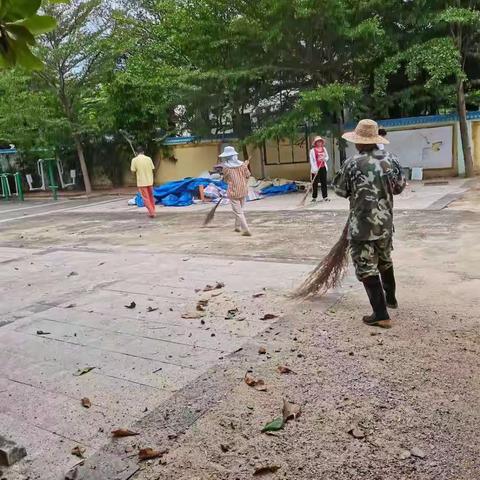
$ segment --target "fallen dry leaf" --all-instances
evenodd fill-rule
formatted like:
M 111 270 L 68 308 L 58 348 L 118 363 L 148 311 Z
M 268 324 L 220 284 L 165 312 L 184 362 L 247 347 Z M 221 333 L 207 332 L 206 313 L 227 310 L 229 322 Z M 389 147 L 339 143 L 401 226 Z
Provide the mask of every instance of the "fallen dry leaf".
M 71 454 L 76 456 L 80 458 L 84 458 L 84 454 L 86 450 L 85 448 L 80 446 L 76 446 L 71 450 Z
M 276 465 L 270 465 L 268 466 L 264 466 L 256 468 L 253 474 L 255 476 L 261 476 L 266 474 L 273 473 L 277 472 L 281 467 Z
M 347 432 L 355 438 L 358 439 L 362 439 L 366 437 L 366 436 L 365 432 L 361 429 L 357 427 L 353 427 Z
M 113 437 L 118 438 L 134 436 L 138 436 L 140 434 L 127 429 L 118 429 L 111 432 Z
M 90 399 L 86 397 L 85 397 L 81 399 L 81 402 L 82 406 L 86 408 L 90 408 L 92 405 Z
M 181 315 L 181 318 L 186 319 L 198 319 L 203 317 L 203 314 L 200 312 L 188 312 Z
M 136 304 L 133 300 L 129 305 L 125 305 L 125 308 L 130 309 L 134 309 L 136 308 Z
M 267 351 L 265 347 L 260 347 L 258 353 L 261 355 L 263 355 L 267 353 Z
M 154 450 L 151 448 L 144 448 L 146 449 L 141 449 L 139 452 L 139 460 L 143 461 L 144 460 L 153 459 L 161 457 L 169 451 L 165 449 L 165 450 L 160 451 Z
M 70 304 L 64 308 L 69 309 L 76 307 L 75 306 L 77 305 L 75 304 Z
M 283 413 L 283 417 L 285 424 L 288 420 L 292 419 L 294 420 L 296 419 L 300 416 L 301 412 L 301 407 L 298 405 L 292 403 L 285 399 L 284 398 L 284 403 L 282 413 Z
M 202 290 L 205 292 L 214 291 L 212 290 L 217 290 L 221 289 L 225 287 L 225 284 L 221 282 L 217 282 L 214 286 L 210 285 L 206 285 L 204 289 Z
M 253 294 L 252 297 L 254 298 L 258 298 L 266 295 L 264 294 L 266 293 L 255 293 L 257 294 Z
M 37 330 L 36 334 L 39 335 L 48 335 L 52 334 L 50 332 L 46 332 L 42 330 Z
M 295 372 L 288 367 L 284 366 L 278 366 L 277 369 L 281 374 L 295 374 Z
M 75 374 L 74 372 L 74 376 L 80 376 L 84 375 L 88 373 L 97 367 L 86 367 L 81 369 L 79 369 Z
M 278 315 L 272 314 L 266 314 L 259 320 L 263 321 L 270 320 L 278 318 Z
M 249 386 L 254 388 L 259 391 L 267 391 L 267 388 L 265 384 L 264 380 L 259 379 L 255 379 L 252 377 L 247 373 L 244 378 L 245 383 Z
M 229 310 L 228 310 L 227 314 L 225 317 L 226 320 L 230 320 L 234 318 L 239 312 L 238 308 L 234 308 Z
M 149 312 L 150 313 L 158 310 L 158 307 L 153 307 L 149 306 L 148 308 L 147 306 L 147 312 Z

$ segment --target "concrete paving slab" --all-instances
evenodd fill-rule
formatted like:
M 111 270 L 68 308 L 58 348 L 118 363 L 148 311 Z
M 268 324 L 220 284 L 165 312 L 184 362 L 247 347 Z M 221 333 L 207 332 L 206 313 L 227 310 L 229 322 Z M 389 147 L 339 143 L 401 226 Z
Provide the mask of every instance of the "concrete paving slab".
M 24 422 L 20 418 L 9 415 L 1 411 L 0 416 L 0 431 L 6 432 L 19 443 L 25 446 L 28 456 L 12 467 L 8 469 L 8 473 L 4 472 L 8 480 L 24 479 L 37 480 L 63 480 L 64 471 L 79 463 L 79 459 L 71 454 L 71 449 L 78 444 L 37 426 Z M 85 455 L 93 453 L 93 449 L 86 449 Z
M 148 359 L 135 355 L 107 351 L 66 342 L 48 340 L 34 336 L 20 334 L 16 332 L 5 332 L 0 338 L 5 353 L 16 353 L 20 351 L 39 362 L 45 361 L 57 363 L 63 369 L 71 372 L 73 376 L 79 369 L 91 366 L 95 367 L 95 374 L 116 378 L 170 391 L 174 391 L 180 388 L 199 375 L 196 369 L 175 365 L 171 363 Z

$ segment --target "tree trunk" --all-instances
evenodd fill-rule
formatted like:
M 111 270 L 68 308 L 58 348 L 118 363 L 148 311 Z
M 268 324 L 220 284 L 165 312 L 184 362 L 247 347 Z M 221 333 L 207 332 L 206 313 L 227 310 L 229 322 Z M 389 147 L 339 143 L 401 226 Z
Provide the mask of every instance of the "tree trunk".
M 465 168 L 466 177 L 472 177 L 474 173 L 472 150 L 468 128 L 466 104 L 465 100 L 464 81 L 459 79 L 457 83 L 457 104 L 459 119 L 461 137 Z
M 80 136 L 77 134 L 73 135 L 77 151 L 78 156 L 83 177 L 84 181 L 86 195 L 92 194 L 92 190 L 88 171 L 85 159 L 83 145 L 82 145 Z

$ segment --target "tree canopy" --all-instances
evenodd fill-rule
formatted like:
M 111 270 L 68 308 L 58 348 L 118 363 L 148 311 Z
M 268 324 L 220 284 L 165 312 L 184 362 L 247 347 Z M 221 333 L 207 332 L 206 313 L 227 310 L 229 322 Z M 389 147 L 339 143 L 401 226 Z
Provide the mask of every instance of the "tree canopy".
M 86 185 L 92 160 L 87 153 L 97 145 L 117 144 L 116 154 L 121 155 L 123 141 L 120 132 L 127 131 L 136 141 L 156 150 L 166 136 L 189 133 L 204 136 L 232 133 L 246 142 L 261 142 L 267 138 L 293 137 L 301 130 L 327 129 L 339 137 L 345 121 L 365 116 L 382 118 L 456 111 L 460 114 L 467 173 L 471 174 L 468 136 L 464 131 L 467 107 L 478 109 L 480 74 L 480 0 L 415 0 L 404 2 L 393 0 L 218 0 L 118 0 L 114 1 L 74 0 L 69 3 L 26 1 L 22 11 L 12 11 L 13 0 L 0 0 L 0 56 L 4 74 L 0 73 L 0 98 L 16 106 L 14 110 L 1 105 L 0 138 L 17 144 L 22 148 L 48 144 L 55 149 L 70 147 L 77 152 Z M 23 62 L 26 45 L 36 61 Z M 30 36 L 23 30 L 35 25 Z M 20 42 L 11 48 L 11 41 Z M 32 101 L 25 101 L 30 92 Z

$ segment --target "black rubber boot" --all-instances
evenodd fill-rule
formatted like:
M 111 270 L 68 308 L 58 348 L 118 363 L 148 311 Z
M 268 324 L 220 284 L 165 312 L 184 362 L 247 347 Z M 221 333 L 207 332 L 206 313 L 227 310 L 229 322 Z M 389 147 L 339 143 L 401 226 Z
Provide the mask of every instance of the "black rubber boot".
M 384 293 L 380 276 L 376 276 L 366 277 L 363 281 L 364 286 L 368 296 L 374 313 L 370 316 L 367 316 L 362 319 L 364 323 L 370 326 L 385 328 L 391 328 L 391 321 L 388 312 Z
M 398 303 L 396 297 L 396 285 L 393 266 L 387 270 L 381 273 L 381 277 L 384 291 L 385 291 L 387 307 L 393 309 L 398 309 Z

